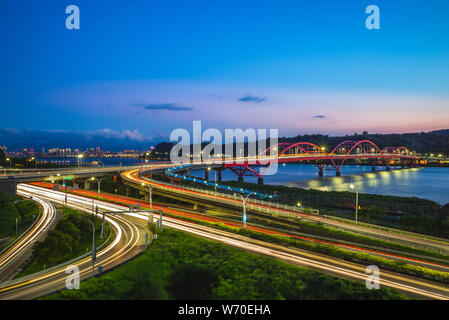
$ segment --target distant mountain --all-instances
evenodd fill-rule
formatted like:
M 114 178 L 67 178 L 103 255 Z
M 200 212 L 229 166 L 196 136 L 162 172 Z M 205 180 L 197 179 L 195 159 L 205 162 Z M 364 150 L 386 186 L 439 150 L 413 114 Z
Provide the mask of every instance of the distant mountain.
M 285 137 L 279 139 L 280 142 L 298 142 L 303 141 L 312 142 L 319 145 L 326 145 L 332 147 L 346 140 L 353 140 L 358 141 L 366 139 L 372 141 L 381 148 L 392 146 L 393 147 L 404 146 L 411 150 L 420 153 L 438 153 L 449 154 L 449 129 L 445 129 L 430 132 L 395 134 L 369 134 L 367 131 L 362 134 L 358 134 L 335 137 L 331 137 L 326 135 L 297 135 L 299 136 L 289 138 Z

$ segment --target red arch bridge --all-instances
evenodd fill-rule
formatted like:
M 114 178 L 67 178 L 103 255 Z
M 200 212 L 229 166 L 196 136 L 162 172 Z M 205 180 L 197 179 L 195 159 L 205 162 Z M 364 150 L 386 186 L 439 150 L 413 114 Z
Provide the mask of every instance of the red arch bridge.
M 285 143 L 280 143 L 269 148 L 264 151 L 256 157 L 248 157 L 236 158 L 231 161 L 225 160 L 224 167 L 229 169 L 238 175 L 239 181 L 243 181 L 243 176 L 257 176 L 259 183 L 263 183 L 263 177 L 275 160 L 277 163 L 300 162 L 306 162 L 316 164 L 320 176 L 323 176 L 323 169 L 327 167 L 336 170 L 336 175 L 340 177 L 343 164 L 348 160 L 357 161 L 363 160 L 371 164 L 373 172 L 377 166 L 385 166 L 389 172 L 391 166 L 399 165 L 403 167 L 410 167 L 418 165 L 420 157 L 416 155 L 404 147 L 387 147 L 380 149 L 376 144 L 369 140 L 353 141 L 348 140 L 339 144 L 331 151 L 327 153 L 326 148 L 309 142 Z

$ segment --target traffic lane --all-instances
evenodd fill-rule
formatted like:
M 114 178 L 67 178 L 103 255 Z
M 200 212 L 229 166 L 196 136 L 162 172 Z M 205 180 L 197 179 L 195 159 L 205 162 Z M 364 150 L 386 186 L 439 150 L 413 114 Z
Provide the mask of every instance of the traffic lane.
M 107 270 L 116 266 L 128 260 L 138 254 L 144 249 L 144 245 L 140 243 L 142 238 L 141 234 L 143 230 L 140 230 L 121 217 L 112 217 L 119 225 L 124 236 L 112 249 L 105 250 L 104 254 L 100 251 L 99 255 L 101 259 L 97 261 L 97 265 L 100 264 Z M 13 289 L 7 293 L 2 295 L 0 293 L 0 298 L 11 299 L 29 299 L 61 289 L 65 288 L 65 280 L 67 276 L 64 267 L 48 276 L 40 277 L 43 279 L 32 279 L 33 282 L 27 281 L 25 288 L 22 284 L 21 288 Z M 80 268 L 80 273 L 81 279 L 89 277 L 92 270 L 91 257 L 83 259 L 81 262 L 76 263 Z M 82 208 L 77 208 L 86 211 L 90 211 L 89 206 Z
M 56 220 L 56 210 L 54 206 L 45 202 L 38 198 L 34 198 L 42 208 L 42 214 L 39 219 L 31 228 L 28 232 L 22 236 L 17 242 L 4 252 L 0 258 L 0 282 L 4 281 L 31 256 L 34 243 L 44 238 L 48 230 L 55 226 Z M 20 191 L 18 191 L 19 195 Z

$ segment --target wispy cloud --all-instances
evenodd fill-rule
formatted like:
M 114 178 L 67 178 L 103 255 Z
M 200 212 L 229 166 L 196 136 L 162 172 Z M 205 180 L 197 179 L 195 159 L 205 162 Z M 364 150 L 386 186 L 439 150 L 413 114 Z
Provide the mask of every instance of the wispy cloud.
M 192 107 L 180 106 L 174 103 L 159 103 L 149 104 L 141 103 L 137 103 L 133 105 L 135 106 L 142 107 L 147 110 L 159 110 L 180 111 L 191 111 L 195 108 Z
M 88 131 L 80 132 L 80 134 L 84 135 L 86 138 L 91 139 L 94 137 L 100 137 L 110 139 L 128 139 L 128 140 L 141 142 L 150 140 L 142 134 L 140 132 L 138 129 L 131 130 L 127 129 L 119 131 L 106 128 L 98 130 L 94 131 Z
M 260 103 L 266 100 L 266 97 L 260 97 L 256 96 L 246 95 L 246 96 L 239 98 L 238 101 L 243 102 L 247 102 Z
M 324 119 L 327 117 L 324 115 L 315 115 L 313 116 L 312 117 L 312 118 L 317 119 Z

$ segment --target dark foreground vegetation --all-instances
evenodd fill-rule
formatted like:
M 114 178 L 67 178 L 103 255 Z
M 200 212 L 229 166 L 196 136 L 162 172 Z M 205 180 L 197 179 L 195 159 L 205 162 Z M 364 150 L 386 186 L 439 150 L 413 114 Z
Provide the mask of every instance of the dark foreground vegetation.
M 63 218 L 54 229 L 50 231 L 44 241 L 35 243 L 33 250 L 33 254 L 27 266 L 19 273 L 17 277 L 25 276 L 62 263 L 77 257 L 91 250 L 92 246 L 92 226 L 85 221 L 78 218 L 81 213 L 69 208 L 63 208 Z M 100 238 L 101 221 L 90 216 L 88 217 L 95 222 L 96 230 L 96 244 L 97 246 L 107 238 L 109 233 L 109 227 L 104 228 L 106 231 L 102 241 Z
M 165 230 L 141 256 L 102 276 L 81 282 L 80 290 L 65 290 L 43 298 L 46 299 L 227 299 L 391 299 L 407 299 L 405 295 L 397 291 L 385 288 L 378 290 L 367 290 L 364 283 L 339 279 L 277 260 L 242 251 L 222 244 L 199 238 L 179 231 Z

